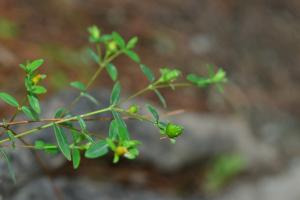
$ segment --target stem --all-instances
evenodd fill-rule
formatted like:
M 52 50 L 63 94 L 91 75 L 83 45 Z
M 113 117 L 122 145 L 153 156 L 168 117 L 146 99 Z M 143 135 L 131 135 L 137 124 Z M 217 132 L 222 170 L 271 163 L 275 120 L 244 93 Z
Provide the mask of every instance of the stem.
M 107 59 L 104 59 L 104 61 L 98 63 L 98 68 L 97 70 L 87 84 L 85 92 L 86 91 L 87 91 L 95 81 L 97 78 L 101 73 L 106 66 L 108 64 L 114 59 L 122 53 L 122 51 L 119 51 L 114 54 L 114 55 Z M 71 102 L 70 106 L 66 109 L 67 111 L 72 109 L 80 99 L 82 97 L 82 93 L 79 94 L 81 95 L 79 95 Z M 99 47 L 97 47 L 99 56 L 101 56 L 101 48 Z
M 11 123 L 16 118 L 19 113 L 21 109 L 19 109 L 19 108 L 18 108 L 10 119 L 9 122 L 5 123 L 4 124 L 3 122 L 1 127 L 5 128 L 6 125 L 6 128 L 9 128 L 10 125 L 8 124 Z M 22 100 L 22 102 L 20 106 L 19 107 L 21 108 L 22 107 L 22 103 L 23 105 L 26 101 L 26 99 L 25 96 Z M 6 132 L 4 131 L 0 133 L 0 136 L 4 134 Z
M 15 135 L 15 138 L 20 138 L 31 134 L 40 130 L 42 130 L 49 127 L 53 126 L 53 124 L 60 124 L 62 123 L 71 121 L 77 119 L 77 116 L 68 118 L 55 122 L 46 124 L 47 125 L 40 126 L 35 128 L 21 133 L 17 135 Z M 88 117 L 94 115 L 101 113 L 103 113 L 111 110 L 112 108 L 111 106 L 103 109 L 102 109 L 91 112 L 85 114 L 79 115 L 82 118 Z M 7 139 L 0 140 L 0 144 L 10 141 L 10 139 L 9 138 L 5 138 Z
M 128 97 L 128 98 L 121 102 L 122 103 L 124 103 L 132 99 L 145 93 L 150 90 L 150 87 L 149 86 L 143 89 Z
M 33 120 L 27 120 L 15 121 L 8 123 L 2 124 L 4 123 L 0 123 L 0 127 L 5 128 L 6 125 L 12 126 L 15 125 L 20 125 L 34 123 L 41 123 L 56 122 L 64 119 L 66 118 L 49 118 L 47 119 Z M 112 119 L 111 117 L 99 117 L 95 118 L 85 118 L 85 121 L 108 121 Z M 76 120 L 70 120 L 73 121 L 78 121 L 78 119 L 74 119 Z
M 173 83 L 161 85 L 157 85 L 155 88 L 157 89 L 162 88 L 175 87 L 173 88 L 178 87 L 190 87 L 195 85 L 192 84 L 187 82 L 184 82 L 180 83 Z
M 150 119 L 151 118 L 150 116 L 146 116 L 135 113 L 131 113 L 126 110 L 119 108 L 113 108 L 114 111 L 121 113 L 123 113 L 133 118 L 143 121 L 147 121 L 148 122 L 153 123 L 155 122 Z

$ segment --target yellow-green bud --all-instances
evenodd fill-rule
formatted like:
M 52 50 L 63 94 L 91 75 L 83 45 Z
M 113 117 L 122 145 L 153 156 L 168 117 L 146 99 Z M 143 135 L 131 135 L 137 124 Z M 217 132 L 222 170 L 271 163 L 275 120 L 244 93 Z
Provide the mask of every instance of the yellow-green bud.
M 34 85 L 37 85 L 42 78 L 42 75 L 40 74 L 38 74 L 32 78 L 32 81 Z
M 128 109 L 128 112 L 134 114 L 138 112 L 139 111 L 139 107 L 138 106 L 134 104 L 135 105 L 131 105 Z
M 111 41 L 107 44 L 107 48 L 109 52 L 115 52 L 117 49 L 117 43 L 113 41 Z
M 127 148 L 122 146 L 118 146 L 115 151 L 115 152 L 118 156 L 122 156 L 128 152 L 128 149 Z

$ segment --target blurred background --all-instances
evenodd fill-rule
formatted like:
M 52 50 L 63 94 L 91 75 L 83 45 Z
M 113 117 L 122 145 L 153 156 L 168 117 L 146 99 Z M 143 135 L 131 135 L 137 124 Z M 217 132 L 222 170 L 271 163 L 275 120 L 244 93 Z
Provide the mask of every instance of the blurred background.
M 41 99 L 45 104 L 45 112 L 53 113 L 59 102 L 65 104 L 74 94 L 68 94 L 70 82 L 76 80 L 84 82 L 94 73 L 96 67 L 88 56 L 86 49 L 89 45 L 87 27 L 94 24 L 99 26 L 105 32 L 117 31 L 127 39 L 136 34 L 139 38 L 139 44 L 136 49 L 143 62 L 157 71 L 162 66 L 176 67 L 186 73 L 207 74 L 207 64 L 225 68 L 229 81 L 224 88 L 224 93 L 220 93 L 213 87 L 204 90 L 188 89 L 175 92 L 168 90 L 161 91 L 169 103 L 168 111 L 185 108 L 185 113 L 171 118 L 186 127 L 186 133 L 178 140 L 176 145 L 170 145 L 168 141 L 160 141 L 152 127 L 132 124 L 131 129 L 135 137 L 143 141 L 140 158 L 133 161 L 122 160 L 118 165 L 111 164 L 111 157 L 94 160 L 83 160 L 79 170 L 74 171 L 70 163 L 65 163 L 59 158 L 49 158 L 47 165 L 51 166 L 47 174 L 41 172 L 31 159 L 30 154 L 22 152 L 12 155 L 17 177 L 17 184 L 12 184 L 6 176 L 5 165 L 0 163 L 0 199 L 73 199 L 148 199 L 175 200 L 179 199 L 236 200 L 300 200 L 300 192 L 298 188 L 300 182 L 300 66 L 300 2 L 296 0 L 152 0 L 84 0 L 0 0 L 0 91 L 10 92 L 20 99 L 24 95 L 23 82 L 23 74 L 17 65 L 29 59 L 44 58 L 46 62 L 42 71 L 49 75 L 44 83 L 49 89 L 49 93 Z M 129 94 L 142 88 L 147 82 L 137 65 L 124 56 L 114 62 L 118 68 L 125 93 Z M 108 76 L 104 75 L 93 87 L 96 97 L 104 99 L 110 98 L 107 92 L 113 84 Z M 159 105 L 157 97 L 151 93 L 138 100 L 142 103 L 146 101 Z M 1 119 L 13 113 L 4 103 L 0 103 L 0 115 Z M 81 102 L 77 112 L 82 112 L 86 107 L 85 102 Z

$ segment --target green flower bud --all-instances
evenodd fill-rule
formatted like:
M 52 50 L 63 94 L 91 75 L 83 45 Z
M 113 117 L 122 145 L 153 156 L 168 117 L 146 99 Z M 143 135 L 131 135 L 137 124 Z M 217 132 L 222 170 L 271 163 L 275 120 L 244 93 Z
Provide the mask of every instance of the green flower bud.
M 88 28 L 88 32 L 90 33 L 90 38 L 88 39 L 92 42 L 96 42 L 99 41 L 101 32 L 99 28 L 98 27 L 94 25 L 95 26 L 92 26 Z
M 161 76 L 159 80 L 161 82 L 171 82 L 177 79 L 181 74 L 181 72 L 180 71 L 175 69 L 173 70 L 167 68 L 163 68 L 161 69 L 160 70 Z
M 112 41 L 110 41 L 107 45 L 107 50 L 110 52 L 114 52 L 117 50 L 117 46 L 118 47 L 116 42 Z
M 170 138 L 175 138 L 182 134 L 184 129 L 182 126 L 170 123 L 168 123 L 165 129 L 165 134 Z
M 135 105 L 131 105 L 128 109 L 127 111 L 130 113 L 134 114 L 138 112 L 139 111 L 139 107 L 138 106 L 134 104 Z
M 223 69 L 219 69 L 215 75 L 214 74 L 213 80 L 215 83 L 222 82 L 226 82 L 227 78 L 226 80 L 226 73 Z

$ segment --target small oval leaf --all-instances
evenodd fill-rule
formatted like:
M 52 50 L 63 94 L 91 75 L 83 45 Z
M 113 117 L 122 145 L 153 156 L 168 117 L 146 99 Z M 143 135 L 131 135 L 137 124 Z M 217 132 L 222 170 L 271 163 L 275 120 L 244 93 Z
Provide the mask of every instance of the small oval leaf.
M 0 95 L 0 99 L 6 103 L 14 107 L 19 107 L 19 104 L 15 98 L 8 94 L 3 92 L 1 92 Z
M 96 143 L 91 145 L 85 153 L 85 157 L 90 158 L 97 158 L 103 156 L 108 153 L 108 145 L 105 140 L 101 140 Z

